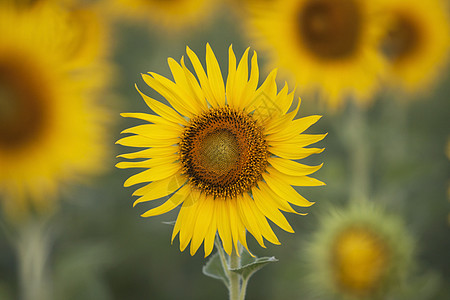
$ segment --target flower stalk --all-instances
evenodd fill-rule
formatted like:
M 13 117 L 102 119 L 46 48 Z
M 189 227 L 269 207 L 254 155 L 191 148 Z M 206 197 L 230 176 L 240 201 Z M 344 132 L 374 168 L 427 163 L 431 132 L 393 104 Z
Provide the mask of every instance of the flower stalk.
M 20 300 L 46 300 L 51 299 L 50 290 L 50 282 L 48 266 L 48 260 L 50 251 L 51 237 L 51 232 L 49 232 L 46 222 L 38 221 L 36 222 L 33 221 L 22 224 L 19 229 L 18 236 L 15 244 L 19 266 Z
M 274 257 L 257 257 L 247 252 L 242 245 L 238 244 L 238 251 L 233 250 L 230 256 L 226 254 L 218 237 L 216 235 L 215 244 L 217 252 L 211 257 L 203 268 L 203 273 L 208 276 L 223 281 L 229 292 L 229 300 L 245 300 L 247 284 L 251 276 L 259 270 L 269 263 L 275 262 L 279 261 Z

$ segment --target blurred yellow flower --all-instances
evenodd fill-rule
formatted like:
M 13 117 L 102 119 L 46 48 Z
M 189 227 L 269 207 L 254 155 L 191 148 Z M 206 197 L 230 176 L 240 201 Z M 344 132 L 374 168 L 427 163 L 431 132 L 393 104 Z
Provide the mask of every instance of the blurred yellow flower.
M 172 107 L 163 104 L 141 93 L 146 103 L 157 115 L 142 113 L 127 113 L 122 116 L 141 119 L 152 123 L 133 127 L 122 132 L 134 134 L 123 138 L 116 143 L 126 146 L 146 148 L 140 151 L 119 156 L 128 159 L 142 159 L 146 160 L 117 163 L 117 168 L 142 168 L 146 170 L 131 177 L 125 182 L 125 186 L 151 182 L 135 191 L 133 195 L 140 196 L 134 204 L 170 196 L 163 204 L 144 213 L 144 217 L 160 215 L 181 205 L 171 240 L 179 233 L 181 252 L 191 243 L 190 251 L 193 256 L 204 240 L 205 256 L 211 254 L 217 230 L 227 254 L 238 248 L 238 242 L 247 248 L 246 231 L 247 229 L 264 248 L 263 238 L 275 244 L 280 244 L 266 218 L 288 232 L 294 232 L 280 210 L 295 213 L 289 203 L 308 208 L 313 204 L 304 198 L 291 186 L 321 186 L 322 182 L 307 176 L 318 170 L 321 166 L 307 166 L 294 161 L 324 150 L 305 147 L 323 139 L 325 134 L 312 135 L 302 133 L 321 117 L 313 116 L 293 120 L 299 110 L 300 100 L 293 112 L 287 113 L 293 101 L 293 92 L 289 93 L 287 85 L 278 93 L 275 80 L 276 72 L 272 72 L 258 89 L 259 71 L 256 52 L 252 57 L 250 73 L 248 69 L 248 48 L 236 68 L 236 58 L 231 46 L 229 50 L 229 62 L 228 77 L 225 85 L 217 59 L 208 44 L 206 51 L 206 73 L 195 53 L 187 47 L 187 54 L 195 70 L 197 77 L 186 68 L 183 57 L 180 64 L 169 58 L 169 65 L 175 82 L 154 73 L 143 74 L 144 81 L 166 99 Z
M 373 204 L 363 202 L 356 204 L 352 204 L 349 208 L 336 210 L 321 216 L 321 225 L 306 249 L 310 274 L 309 276 L 311 287 L 318 293 L 330 295 L 340 295 L 340 298 L 350 297 L 352 299 L 370 299 L 384 296 L 390 289 L 398 287 L 403 284 L 412 261 L 413 243 L 400 220 L 396 215 L 387 215 L 384 211 Z
M 160 29 L 178 30 L 185 29 L 191 25 L 197 25 L 202 23 L 210 17 L 217 4 L 217 0 L 169 0 L 165 1 L 157 0 L 103 0 L 101 3 L 103 10 L 108 10 L 113 16 L 118 17 L 130 18 L 134 21 L 139 20 L 148 22 Z
M 252 15 L 249 24 L 251 34 L 258 44 L 272 54 L 272 65 L 278 65 L 294 76 L 301 92 L 311 93 L 317 90 L 320 94 L 320 99 L 324 99 L 332 109 L 341 106 L 345 99 L 353 95 L 355 101 L 364 104 L 370 101 L 376 89 L 379 75 L 384 69 L 384 61 L 377 48 L 377 42 L 382 31 L 383 23 L 375 14 L 375 1 L 355 0 L 273 0 L 264 5 L 254 5 Z
M 52 209 L 59 183 L 80 179 L 82 175 L 98 171 L 105 149 L 101 143 L 103 132 L 102 124 L 106 117 L 105 110 L 94 103 L 94 98 L 106 79 L 102 74 L 106 69 L 106 65 L 96 60 L 102 49 L 98 40 L 93 39 L 98 23 L 78 23 L 82 20 L 88 22 L 92 18 L 79 12 L 71 14 L 52 6 L 41 4 L 26 10 L 17 11 L 12 5 L 2 4 L 0 9 L 0 196 L 7 214 L 13 218 L 19 218 L 31 210 L 44 211 Z
M 448 2 L 439 0 L 431 0 L 427 1 L 415 0 L 385 0 L 380 2 L 383 14 L 389 17 L 390 21 L 390 25 L 383 41 L 382 47 L 390 63 L 392 76 L 388 78 L 388 82 L 394 87 L 400 87 L 409 92 L 426 91 L 428 87 L 437 81 L 439 73 L 446 65 L 450 48 L 450 26 L 448 10 Z
M 340 286 L 351 293 L 360 294 L 365 294 L 373 292 L 379 284 L 387 269 L 386 267 L 389 263 L 390 255 L 386 245 L 377 233 L 372 232 L 370 228 L 352 226 L 345 230 L 336 238 L 334 247 L 332 249 L 334 257 L 334 270 L 336 278 Z

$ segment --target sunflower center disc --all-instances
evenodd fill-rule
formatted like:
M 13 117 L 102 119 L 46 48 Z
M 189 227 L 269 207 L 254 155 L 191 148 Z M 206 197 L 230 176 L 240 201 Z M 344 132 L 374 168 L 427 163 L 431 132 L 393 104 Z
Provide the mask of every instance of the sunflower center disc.
M 334 246 L 334 255 L 333 259 L 336 278 L 340 283 L 342 289 L 353 294 L 361 296 L 373 293 L 379 286 L 382 279 L 388 269 L 387 265 L 389 252 L 381 237 L 366 228 L 363 227 L 359 228 L 348 228 L 341 233 L 336 240 Z
M 180 145 L 180 160 L 183 166 L 183 173 L 187 175 L 194 186 L 208 194 L 218 197 L 232 197 L 250 190 L 261 177 L 261 173 L 265 170 L 267 163 L 267 146 L 261 131 L 252 117 L 241 112 L 235 111 L 227 106 L 222 108 L 212 109 L 192 119 L 184 131 Z
M 205 165 L 213 172 L 220 176 L 228 173 L 238 161 L 239 151 L 239 145 L 235 137 L 231 132 L 224 130 L 219 130 L 204 138 L 203 146 L 201 144 L 199 153 L 202 158 Z
M 29 70 L 29 65 L 24 61 L 17 62 L 17 58 L 8 59 L 6 57 L 0 60 L 0 150 L 5 151 L 13 151 L 27 144 L 36 138 L 41 132 L 46 121 L 46 114 L 44 104 L 46 99 L 43 85 L 40 78 L 35 74 Z
M 302 45 L 318 57 L 324 59 L 341 59 L 351 56 L 357 48 L 360 34 L 361 20 L 361 13 L 355 0 L 343 0 L 339 1 L 333 0 L 310 0 L 302 7 L 298 16 L 299 20 L 299 27 Z
M 398 63 L 406 59 L 410 56 L 415 53 L 420 46 L 421 42 L 421 37 L 420 32 L 416 24 L 412 18 L 406 15 L 398 14 L 395 23 L 390 31 L 389 31 L 383 44 L 383 49 L 388 58 L 390 58 L 393 63 Z

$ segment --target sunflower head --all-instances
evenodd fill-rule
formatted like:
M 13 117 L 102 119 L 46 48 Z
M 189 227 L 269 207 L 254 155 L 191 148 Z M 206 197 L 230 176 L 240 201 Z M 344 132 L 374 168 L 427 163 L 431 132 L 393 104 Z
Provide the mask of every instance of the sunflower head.
M 106 149 L 99 137 L 103 135 L 103 124 L 97 120 L 106 118 L 106 112 L 95 103 L 95 97 L 104 83 L 104 76 L 98 70 L 105 70 L 106 65 L 100 57 L 100 41 L 95 40 L 98 23 L 92 15 L 79 12 L 67 12 L 52 4 L 41 3 L 26 9 L 20 9 L 8 2 L 0 6 L 0 170 L 0 192 L 4 209 L 10 219 L 20 220 L 35 210 L 41 213 L 54 210 L 57 191 L 60 187 L 60 182 L 68 182 L 78 179 L 80 175 L 94 173 L 101 169 L 101 159 Z M 88 47 L 83 43 L 93 41 Z M 88 34 L 87 27 L 92 29 Z
M 353 204 L 347 209 L 335 210 L 328 214 L 321 216 L 321 226 L 306 249 L 310 259 L 308 263 L 311 274 L 310 278 L 311 288 L 318 293 L 322 293 L 355 299 L 375 299 L 386 294 L 391 289 L 403 283 L 412 261 L 413 244 L 403 225 L 397 217 L 387 215 L 380 209 L 371 204 L 365 203 Z
M 131 177 L 125 182 L 125 186 L 147 183 L 133 194 L 140 197 L 135 204 L 168 196 L 166 202 L 146 212 L 142 216 L 154 216 L 170 211 L 181 205 L 171 240 L 179 233 L 181 251 L 191 242 L 191 255 L 204 243 L 205 255 L 209 255 L 212 250 L 216 233 L 220 236 L 225 251 L 229 254 L 241 244 L 247 248 L 246 231 L 250 232 L 264 248 L 264 239 L 276 244 L 280 244 L 267 219 L 289 232 L 294 231 L 280 211 L 295 212 L 289 203 L 305 207 L 313 205 L 297 193 L 293 186 L 315 186 L 324 184 L 308 176 L 321 167 L 304 165 L 294 161 L 324 150 L 307 146 L 323 139 L 325 135 L 304 134 L 305 130 L 321 117 L 314 116 L 293 120 L 298 112 L 300 101 L 292 111 L 288 112 L 293 102 L 293 92 L 289 94 L 287 85 L 279 93 L 275 81 L 276 72 L 272 72 L 259 88 L 259 72 L 256 53 L 252 56 L 250 73 L 248 67 L 248 48 L 237 66 L 235 54 L 230 46 L 228 76 L 225 85 L 219 65 L 209 45 L 207 45 L 206 58 L 206 72 L 194 52 L 187 48 L 187 53 L 197 77 L 185 65 L 183 57 L 179 63 L 169 58 L 169 64 L 174 81 L 154 73 L 143 76 L 144 81 L 167 100 L 169 107 L 141 93 L 146 103 L 158 115 L 142 113 L 129 113 L 122 116 L 138 118 L 150 122 L 123 131 L 132 134 L 117 141 L 121 145 L 145 148 L 137 152 L 121 155 L 125 158 L 141 160 L 116 164 L 120 168 L 142 168 L 146 170 Z
M 425 90 L 432 84 L 440 73 L 442 66 L 445 66 L 448 60 L 448 54 L 450 47 L 450 27 L 447 4 L 440 0 L 434 0 L 425 2 L 417 0 L 410 1 L 398 0 L 392 1 L 380 1 L 380 6 L 384 15 L 388 17 L 388 27 L 382 41 L 381 47 L 390 64 L 391 74 L 390 82 L 391 82 L 409 92 L 414 92 Z
M 272 54 L 272 65 L 280 66 L 287 76 L 292 77 L 300 86 L 303 93 L 314 94 L 318 91 L 321 99 L 325 100 L 330 108 L 335 109 L 342 106 L 347 99 L 351 98 L 363 105 L 369 103 L 378 86 L 379 77 L 385 71 L 385 62 L 377 47 L 379 37 L 384 28 L 384 23 L 377 12 L 376 1 L 352 0 L 275 0 L 252 6 L 252 13 L 248 23 L 252 38 L 263 48 Z
M 333 61 L 339 59 L 344 59 L 354 54 L 360 45 L 359 41 L 363 23 L 363 16 L 356 0 L 344 0 L 340 1 L 330 0 L 311 0 L 304 3 L 298 10 L 298 31 L 299 42 L 303 43 L 313 55 L 320 59 Z

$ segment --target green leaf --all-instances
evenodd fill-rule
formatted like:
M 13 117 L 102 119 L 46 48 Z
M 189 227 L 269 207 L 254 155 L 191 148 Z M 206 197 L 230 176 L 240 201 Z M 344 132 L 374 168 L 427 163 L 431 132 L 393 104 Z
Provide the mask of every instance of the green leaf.
M 241 255 L 241 265 L 243 265 L 239 268 L 229 270 L 232 271 L 236 273 L 241 275 L 244 280 L 246 280 L 252 276 L 252 275 L 265 266 L 270 263 L 276 262 L 279 260 L 274 257 L 262 257 L 260 258 L 256 257 L 252 257 L 247 251 L 243 251 Z
M 221 280 L 222 280 L 228 289 L 229 286 L 229 279 L 224 270 L 221 261 L 220 256 L 218 252 L 217 252 L 213 255 L 212 255 L 205 265 L 202 270 L 203 274 L 210 277 Z

